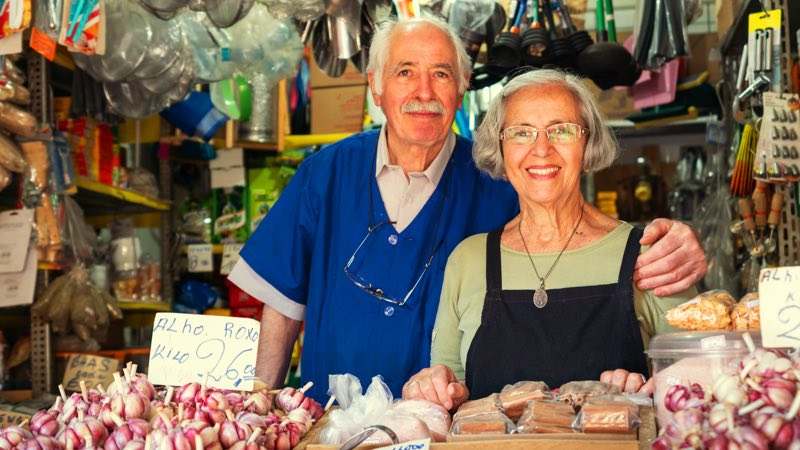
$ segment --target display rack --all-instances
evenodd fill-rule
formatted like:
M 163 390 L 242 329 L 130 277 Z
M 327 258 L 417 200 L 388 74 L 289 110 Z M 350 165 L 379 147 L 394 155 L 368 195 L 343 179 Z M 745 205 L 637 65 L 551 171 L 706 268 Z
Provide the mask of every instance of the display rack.
M 143 316 L 163 311 L 169 311 L 173 292 L 171 264 L 166 261 L 171 249 L 172 219 L 170 202 L 127 189 L 113 187 L 87 178 L 79 177 L 75 180 L 77 190 L 72 196 L 83 209 L 88 221 L 96 225 L 106 224 L 112 219 L 119 216 L 150 217 L 157 213 L 160 231 L 162 291 L 162 303 L 121 302 L 121 308 L 141 321 Z M 30 322 L 32 374 L 31 384 L 33 398 L 55 391 L 53 339 L 49 323 L 32 316 Z M 51 101 L 49 84 L 50 72 L 49 62 L 36 53 L 30 51 L 27 55 L 27 71 L 32 101 L 31 110 L 41 123 L 52 124 Z M 168 159 L 159 157 L 159 187 L 161 196 L 171 199 L 171 173 Z M 36 292 L 41 292 L 54 276 L 53 272 L 63 270 L 59 264 L 41 263 L 38 267 Z M 68 52 L 60 48 L 54 63 L 68 69 L 74 69 L 74 64 Z M 128 350 L 117 350 L 114 352 L 125 352 Z M 92 220 L 93 216 L 101 220 Z

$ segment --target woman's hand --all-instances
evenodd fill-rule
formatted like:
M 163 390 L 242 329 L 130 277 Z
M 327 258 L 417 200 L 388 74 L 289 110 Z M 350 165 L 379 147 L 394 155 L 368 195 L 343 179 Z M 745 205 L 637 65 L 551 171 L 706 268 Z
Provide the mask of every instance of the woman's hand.
M 464 384 L 457 380 L 453 372 L 449 367 L 440 364 L 422 370 L 410 378 L 403 387 L 402 392 L 403 399 L 421 399 L 430 401 L 438 404 L 449 410 L 453 410 L 462 404 L 469 396 L 468 390 Z
M 600 381 L 617 386 L 624 392 L 629 393 L 645 393 L 652 396 L 654 390 L 654 382 L 652 377 L 649 381 L 641 373 L 632 373 L 622 369 L 612 370 L 603 372 L 600 377 Z
M 708 268 L 704 252 L 693 229 L 682 222 L 665 219 L 655 219 L 645 229 L 640 244 L 652 246 L 639 256 L 636 263 L 634 277 L 637 286 L 643 290 L 653 290 L 656 296 L 668 296 L 684 291 L 700 280 L 706 273 Z

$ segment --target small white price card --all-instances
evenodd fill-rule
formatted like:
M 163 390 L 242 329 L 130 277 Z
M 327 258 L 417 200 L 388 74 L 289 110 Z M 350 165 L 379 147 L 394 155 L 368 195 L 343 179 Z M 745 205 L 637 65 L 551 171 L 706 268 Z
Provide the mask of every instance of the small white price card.
M 759 289 L 760 311 L 762 345 L 769 348 L 781 347 L 795 348 L 800 347 L 800 267 L 781 267 L 762 269 L 759 278 Z
M 380 447 L 374 450 L 428 450 L 430 447 L 430 438 L 427 439 L 423 439 L 405 442 L 388 446 Z M 376 433 L 384 433 L 381 431 L 376 431 Z
M 221 260 L 220 274 L 224 275 L 228 275 L 232 270 L 234 266 L 239 259 L 239 254 L 244 244 L 225 244 L 223 248 L 222 261 Z
M 257 351 L 259 339 L 260 323 L 252 319 L 175 313 L 157 313 L 154 321 L 148 368 L 148 378 L 153 384 L 178 386 L 190 382 L 199 382 L 217 388 L 249 391 L 253 389 Z
M 31 246 L 27 253 L 27 258 L 25 255 L 21 258 L 25 264 L 24 268 L 21 272 L 11 273 L 0 273 L 0 307 L 24 305 L 33 303 L 35 290 L 38 258 L 38 253 L 35 246 Z
M 213 248 L 211 244 L 192 244 L 187 246 L 188 270 L 190 272 L 213 272 Z
M 33 209 L 18 209 L 7 211 L 0 213 L 0 273 L 19 272 L 24 269 L 29 245 L 34 213 Z

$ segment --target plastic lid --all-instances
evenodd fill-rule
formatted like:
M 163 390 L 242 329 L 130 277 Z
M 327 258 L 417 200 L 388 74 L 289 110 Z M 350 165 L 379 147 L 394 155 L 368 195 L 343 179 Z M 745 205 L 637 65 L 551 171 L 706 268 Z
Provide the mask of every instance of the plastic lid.
M 670 333 L 657 335 L 651 339 L 647 353 L 650 358 L 666 358 L 678 356 L 700 355 L 736 355 L 749 353 L 747 347 L 742 337 L 745 333 L 750 333 L 756 348 L 761 346 L 761 337 L 759 332 L 751 331 L 747 332 L 743 331 L 691 331 L 687 332 Z

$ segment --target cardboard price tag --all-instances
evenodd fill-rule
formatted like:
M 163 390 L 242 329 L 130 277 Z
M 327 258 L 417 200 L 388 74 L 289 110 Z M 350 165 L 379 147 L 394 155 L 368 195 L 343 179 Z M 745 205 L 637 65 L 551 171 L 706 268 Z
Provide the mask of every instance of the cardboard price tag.
M 225 244 L 223 248 L 223 252 L 221 265 L 220 270 L 220 274 L 225 275 L 230 274 L 232 270 L 236 263 L 239 259 L 239 254 L 244 245 L 245 244 Z
M 109 385 L 113 380 L 113 374 L 117 372 L 119 367 L 119 363 L 116 359 L 84 354 L 77 354 L 69 357 L 65 371 L 62 383 L 67 391 L 80 391 L 80 381 L 84 381 L 88 387 L 94 387 L 101 383 L 105 387 Z
M 191 382 L 199 382 L 211 387 L 250 391 L 253 387 L 260 326 L 259 322 L 251 319 L 174 313 L 157 313 L 154 321 L 148 369 L 148 378 L 154 384 L 176 386 Z
M 32 49 L 43 56 L 49 61 L 53 61 L 55 58 L 57 47 L 56 41 L 38 28 L 32 26 L 29 45 L 31 49 Z
M 36 281 L 38 254 L 37 250 L 35 246 L 31 246 L 27 253 L 27 257 L 23 256 L 23 260 L 25 264 L 24 270 L 17 273 L 0 273 L 0 308 L 8 306 L 12 306 L 29 304 L 33 303 Z
M 213 248 L 211 244 L 192 244 L 187 247 L 188 268 L 189 272 L 213 272 Z
M 0 409 L 0 428 L 4 428 L 11 425 L 18 425 L 25 421 L 30 419 L 32 417 L 26 414 L 14 411 L 11 411 Z
M 800 347 L 800 266 L 793 267 L 782 267 L 762 269 L 759 278 L 759 290 L 762 345 L 766 347 L 775 348 L 775 347 L 792 348 Z
M 16 209 L 0 213 L 0 273 L 19 272 L 24 269 L 31 235 L 34 213 L 34 209 Z

